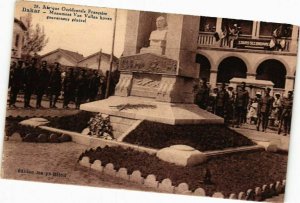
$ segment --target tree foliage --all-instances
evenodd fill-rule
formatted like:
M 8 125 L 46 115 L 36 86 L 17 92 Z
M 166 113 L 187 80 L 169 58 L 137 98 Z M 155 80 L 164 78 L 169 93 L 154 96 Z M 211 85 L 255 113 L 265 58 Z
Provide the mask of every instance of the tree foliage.
M 30 14 L 29 14 L 24 18 L 24 22 L 27 27 L 27 31 L 24 36 L 24 41 L 22 49 L 22 53 L 23 53 L 25 57 L 28 57 L 36 55 L 39 52 L 46 46 L 49 40 L 48 39 L 46 36 L 44 29 L 44 27 L 37 24 L 34 26 L 32 23 L 32 18 Z

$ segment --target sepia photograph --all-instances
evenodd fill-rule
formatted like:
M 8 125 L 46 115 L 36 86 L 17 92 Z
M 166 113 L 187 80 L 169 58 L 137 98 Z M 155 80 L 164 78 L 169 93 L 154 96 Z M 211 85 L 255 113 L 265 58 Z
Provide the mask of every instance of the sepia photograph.
M 4 67 L 9 73 L 5 121 L 1 165 L 1 178 L 6 179 L 132 190 L 179 195 L 265 202 L 284 202 L 286 188 L 290 138 L 296 136 L 291 132 L 293 112 L 295 83 L 299 38 L 299 26 L 293 24 L 254 20 L 145 11 L 40 2 L 20 1 L 15 4 L 12 37 L 10 67 Z

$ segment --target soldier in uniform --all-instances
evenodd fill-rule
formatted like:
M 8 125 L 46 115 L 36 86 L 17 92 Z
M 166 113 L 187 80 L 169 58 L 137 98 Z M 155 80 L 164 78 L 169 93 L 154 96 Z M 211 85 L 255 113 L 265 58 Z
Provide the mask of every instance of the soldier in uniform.
M 203 78 L 200 82 L 200 86 L 196 94 L 196 103 L 199 107 L 203 109 L 207 109 L 208 102 L 210 89 L 209 88 L 207 85 L 207 82 L 205 78 Z
M 98 73 L 95 69 L 91 78 L 89 84 L 89 101 L 93 101 L 95 100 L 99 90 L 100 80 L 100 76 L 99 78 Z
M 235 111 L 236 115 L 237 123 L 236 127 L 240 127 L 244 119 L 246 112 L 247 114 L 247 109 L 249 101 L 249 93 L 246 89 L 246 83 L 244 82 L 242 82 L 240 87 L 237 87 L 236 99 L 235 104 Z
M 86 71 L 82 69 L 76 81 L 77 86 L 76 89 L 76 109 L 79 109 L 80 105 L 82 102 L 86 97 L 86 92 L 88 88 L 88 80 L 86 76 Z
M 228 103 L 229 99 L 229 95 L 226 89 L 226 84 L 224 83 L 222 83 L 222 85 L 220 89 L 217 93 L 215 105 L 216 105 L 215 109 L 216 111 L 216 115 L 220 116 L 221 117 L 225 118 L 225 122 L 226 124 L 227 120 L 225 117 L 226 112 L 227 114 L 226 110 Z
M 276 93 L 275 96 L 274 100 L 273 105 L 274 119 L 277 121 L 279 121 L 281 116 L 282 108 L 282 101 L 279 93 Z
M 24 72 L 24 108 L 32 108 L 30 105 L 31 96 L 34 90 L 37 79 L 37 67 L 36 69 L 37 64 L 37 60 L 36 58 L 32 58 L 30 63 L 25 67 Z
M 60 94 L 61 88 L 61 80 L 62 82 L 60 67 L 60 63 L 56 62 L 55 65 L 54 69 L 51 74 L 50 76 L 49 89 L 49 99 L 50 103 L 49 104 L 50 108 L 57 108 L 56 105 L 56 103 Z
M 235 91 L 234 93 L 233 88 L 232 86 L 228 86 L 227 90 L 229 98 L 228 97 L 227 109 L 226 107 L 227 115 L 226 113 L 227 117 L 227 118 L 228 123 L 229 121 L 233 121 L 234 119 L 234 109 L 235 95 Z
M 23 83 L 23 72 L 22 68 L 23 64 L 23 61 L 18 61 L 18 63 L 17 65 L 14 61 L 11 67 L 10 77 L 9 81 L 10 93 L 9 107 L 16 107 L 15 105 L 17 97 L 17 95 L 22 87 Z
M 284 135 L 286 135 L 290 133 L 291 121 L 292 114 L 293 100 L 293 91 L 289 91 L 288 93 L 288 97 L 283 99 L 282 106 L 283 107 L 281 115 L 280 124 L 278 131 L 278 135 L 279 134 L 281 133 L 282 123 L 284 126 Z
M 68 105 L 74 95 L 75 91 L 75 80 L 73 68 L 70 68 L 65 78 L 64 79 L 63 83 L 64 99 L 63 108 L 69 108 Z
M 257 130 L 258 131 L 260 130 L 260 126 L 262 123 L 262 131 L 265 132 L 267 132 L 266 131 L 268 124 L 269 117 L 272 109 L 273 101 L 274 100 L 272 96 L 270 96 L 270 92 L 271 90 L 270 88 L 266 88 L 265 91 L 265 96 L 259 101 L 258 106 L 258 112 L 257 110 L 258 115 L 257 118 L 258 116 Z
M 42 107 L 41 104 L 42 98 L 44 94 L 47 89 L 49 84 L 50 74 L 48 69 L 47 68 L 47 63 L 46 61 L 42 61 L 42 65 L 41 67 L 37 72 L 37 80 L 36 93 L 37 97 L 36 104 L 36 108 L 40 108 Z

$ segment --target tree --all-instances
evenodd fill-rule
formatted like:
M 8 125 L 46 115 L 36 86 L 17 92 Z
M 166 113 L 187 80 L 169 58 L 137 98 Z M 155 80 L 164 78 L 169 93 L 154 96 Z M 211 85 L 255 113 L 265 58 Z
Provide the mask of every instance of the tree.
M 44 31 L 44 27 L 37 24 L 34 27 L 32 23 L 32 18 L 31 14 L 27 14 L 29 15 L 25 16 L 23 22 L 27 28 L 27 30 L 25 33 L 24 37 L 24 41 L 22 49 L 23 56 L 26 58 L 30 58 L 30 57 L 34 56 L 44 48 L 48 42 L 48 39 Z

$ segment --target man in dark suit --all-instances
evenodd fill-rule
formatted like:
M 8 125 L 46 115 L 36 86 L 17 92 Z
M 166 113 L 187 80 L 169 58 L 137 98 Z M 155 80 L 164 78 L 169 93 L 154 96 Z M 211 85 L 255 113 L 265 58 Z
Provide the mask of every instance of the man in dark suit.
M 37 78 L 36 93 L 37 97 L 36 104 L 36 108 L 41 108 L 42 106 L 41 104 L 42 98 L 44 94 L 47 89 L 49 84 L 50 74 L 48 69 L 47 68 L 47 63 L 46 61 L 42 61 L 42 63 L 41 67 L 37 72 Z
M 57 62 L 53 65 L 55 65 L 54 69 L 50 76 L 49 87 L 49 95 L 50 105 L 49 103 L 50 108 L 57 108 L 56 105 L 56 103 L 60 94 L 61 88 L 61 83 L 62 79 L 61 76 L 60 63 Z
M 17 65 L 14 61 L 11 67 L 10 77 L 9 81 L 10 93 L 9 107 L 16 107 L 15 105 L 17 97 L 17 95 L 22 87 L 23 83 L 23 72 L 22 68 L 23 64 L 23 61 L 18 61 L 18 63 Z
M 24 107 L 27 108 L 33 108 L 30 105 L 31 96 L 34 90 L 36 82 L 37 82 L 37 67 L 36 69 L 37 64 L 37 60 L 36 58 L 32 58 L 30 63 L 25 67 L 24 74 Z
M 262 131 L 265 132 L 267 128 L 268 124 L 269 117 L 272 109 L 272 105 L 274 100 L 272 96 L 270 94 L 271 90 L 270 88 L 266 88 L 265 91 L 265 95 L 260 101 L 258 104 L 258 116 L 257 131 L 261 130 L 260 129 L 260 125 L 262 124 Z

